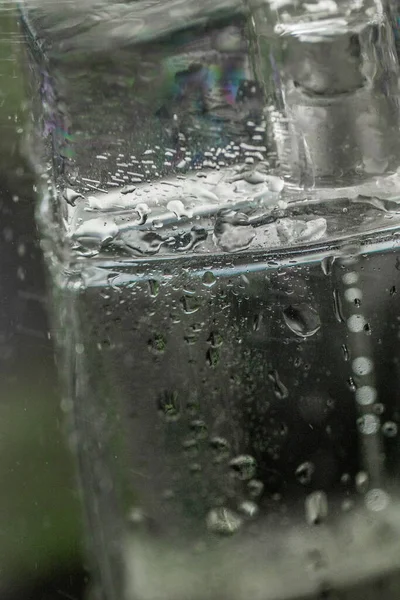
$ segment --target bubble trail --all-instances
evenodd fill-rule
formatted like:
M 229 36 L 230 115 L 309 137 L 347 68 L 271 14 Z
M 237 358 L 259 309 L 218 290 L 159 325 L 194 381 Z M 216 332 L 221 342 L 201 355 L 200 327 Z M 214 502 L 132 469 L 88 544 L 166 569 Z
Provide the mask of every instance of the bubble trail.
M 343 301 L 342 306 L 345 317 L 346 333 L 346 346 L 351 357 L 350 363 L 353 377 L 356 383 L 354 394 L 357 411 L 357 421 L 360 440 L 363 468 L 368 475 L 370 488 L 381 488 L 384 479 L 383 448 L 381 429 L 379 425 L 379 418 L 373 412 L 378 395 L 376 380 L 371 331 L 367 316 L 364 312 L 363 299 L 362 270 L 360 269 L 361 257 L 356 248 L 348 248 L 342 254 L 338 262 L 341 268 L 340 295 Z M 372 428 L 366 426 L 372 419 L 377 420 L 377 426 Z

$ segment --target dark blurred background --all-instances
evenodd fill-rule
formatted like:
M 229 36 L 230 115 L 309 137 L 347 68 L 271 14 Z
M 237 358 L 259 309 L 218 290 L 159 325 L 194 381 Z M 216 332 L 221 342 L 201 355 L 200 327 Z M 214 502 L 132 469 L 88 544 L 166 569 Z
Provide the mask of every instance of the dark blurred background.
M 67 447 L 67 440 L 63 424 L 62 397 L 59 391 L 46 312 L 45 279 L 34 216 L 33 177 L 22 156 L 20 139 L 23 140 L 25 102 L 21 60 L 22 41 L 12 3 L 3 2 L 0 6 L 0 448 L 0 600 L 26 600 L 81 599 L 87 579 L 82 564 L 82 533 L 79 500 L 74 475 L 73 461 Z

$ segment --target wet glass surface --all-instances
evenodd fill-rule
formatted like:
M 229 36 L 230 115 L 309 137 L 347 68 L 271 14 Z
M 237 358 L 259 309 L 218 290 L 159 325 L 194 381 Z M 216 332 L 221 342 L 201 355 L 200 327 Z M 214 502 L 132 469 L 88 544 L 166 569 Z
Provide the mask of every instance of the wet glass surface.
M 3 6 L 1 148 L 2 213 L 3 317 L 4 412 L 11 425 L 4 432 L 5 480 L 9 492 L 2 497 L 12 533 L 4 535 L 5 571 L 31 575 L 77 557 L 80 537 L 76 492 L 62 436 L 77 453 L 89 527 L 88 533 L 102 591 L 98 598 L 231 598 L 334 598 L 396 596 L 400 513 L 398 503 L 399 426 L 398 370 L 400 310 L 398 306 L 399 275 L 395 108 L 379 87 L 398 66 L 394 55 L 380 57 L 379 67 L 368 80 L 377 35 L 387 35 L 386 23 L 377 30 L 364 20 L 341 54 L 333 43 L 331 61 L 353 59 L 337 81 L 295 63 L 296 89 L 277 84 L 302 126 L 298 174 L 287 154 L 288 128 L 279 111 L 265 120 L 263 88 L 254 82 L 246 43 L 251 37 L 232 1 L 202 25 L 207 3 L 195 10 L 188 3 L 189 34 L 167 20 L 162 30 L 124 28 L 117 13 L 119 48 L 109 57 L 110 37 L 99 35 L 111 14 L 107 11 L 80 31 L 82 13 L 67 12 L 61 29 L 55 5 L 42 23 L 53 34 L 48 48 L 26 41 L 24 48 L 53 55 L 49 64 L 22 52 L 23 38 L 10 3 Z M 35 195 L 40 200 L 38 218 L 52 284 L 45 288 L 33 208 Z M 46 313 L 53 311 L 53 336 L 63 349 L 55 368 Z M 307 61 L 291 38 L 284 58 L 300 52 L 299 63 L 315 65 L 316 57 L 307 46 Z M 270 78 L 289 75 L 283 57 Z M 261 17 L 251 34 L 267 37 Z M 369 85 L 353 76 L 360 62 Z M 134 34 L 141 38 L 133 53 L 126 44 Z M 353 122 L 352 136 L 335 124 Z M 349 141 L 348 154 L 329 152 Z M 64 392 L 57 391 L 56 370 L 65 382 Z M 39 135 L 28 135 L 34 114 Z M 278 144 L 271 150 L 267 128 Z M 340 169 L 340 186 L 330 185 Z M 313 122 L 316 136 L 305 137 Z M 146 3 L 150 16 L 158 3 Z M 26 94 L 38 104 L 25 103 Z

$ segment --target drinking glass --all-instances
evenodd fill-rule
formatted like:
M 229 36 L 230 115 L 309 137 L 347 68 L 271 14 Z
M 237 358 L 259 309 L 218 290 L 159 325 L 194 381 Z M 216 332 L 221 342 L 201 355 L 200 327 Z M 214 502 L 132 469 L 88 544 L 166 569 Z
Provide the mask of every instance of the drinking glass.
M 32 118 L 26 145 L 37 175 L 38 219 L 47 267 L 60 375 L 64 383 L 63 408 L 70 421 L 70 443 L 76 452 L 96 598 L 107 600 L 284 600 L 291 598 L 350 599 L 397 598 L 400 541 L 399 472 L 399 365 L 400 213 L 399 65 L 396 50 L 396 6 L 378 2 L 363 1 L 191 0 L 113 2 L 102 0 L 21 0 L 18 13 L 27 43 L 27 79 L 31 88 Z

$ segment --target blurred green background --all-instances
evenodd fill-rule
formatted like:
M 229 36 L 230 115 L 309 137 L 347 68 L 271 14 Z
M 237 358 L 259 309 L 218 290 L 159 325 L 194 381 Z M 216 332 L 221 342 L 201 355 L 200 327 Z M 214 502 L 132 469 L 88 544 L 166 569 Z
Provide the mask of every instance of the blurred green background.
M 75 597 L 64 588 L 64 579 L 72 580 L 75 575 L 82 579 L 81 559 L 82 553 L 81 516 L 72 457 L 67 448 L 63 414 L 46 314 L 46 299 L 43 269 L 34 219 L 33 179 L 21 153 L 26 105 L 23 71 L 21 67 L 23 42 L 18 26 L 13 2 L 0 2 L 0 295 L 0 483 L 0 596 L 3 600 L 15 591 L 14 597 L 26 598 Z M 54 594 L 35 595 L 32 585 L 54 580 Z

